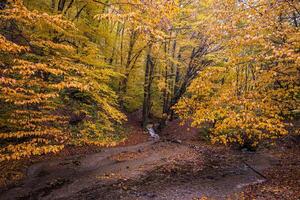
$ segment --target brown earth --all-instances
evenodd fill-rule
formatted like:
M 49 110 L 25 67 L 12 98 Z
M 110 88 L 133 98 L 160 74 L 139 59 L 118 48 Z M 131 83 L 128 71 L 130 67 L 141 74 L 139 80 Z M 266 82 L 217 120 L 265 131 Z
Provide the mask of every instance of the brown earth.
M 110 148 L 82 147 L 70 148 L 55 156 L 45 156 L 44 160 L 34 163 L 27 163 L 26 178 L 16 184 L 2 188 L 0 199 L 99 199 L 103 200 L 126 199 L 178 199 L 178 200 L 207 198 L 214 199 L 300 199 L 300 139 L 296 136 L 289 136 L 277 141 L 277 145 L 266 146 L 254 153 L 216 145 L 211 145 L 204 141 L 199 140 L 198 129 L 190 129 L 188 125 L 178 126 L 178 121 L 171 122 L 164 131 L 162 139 L 157 142 L 150 140 L 140 127 L 138 121 L 130 119 L 126 127 L 132 133 L 127 142 L 118 147 Z

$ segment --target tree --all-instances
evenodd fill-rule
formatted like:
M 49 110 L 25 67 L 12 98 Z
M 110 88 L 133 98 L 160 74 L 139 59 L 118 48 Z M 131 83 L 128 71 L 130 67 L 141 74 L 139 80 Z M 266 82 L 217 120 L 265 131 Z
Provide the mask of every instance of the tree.
M 9 1 L 9 3 L 0 13 L 0 24 L 1 28 L 0 35 L 1 44 L 0 49 L 0 74 L 1 88 L 0 101 L 1 105 L 0 112 L 0 124 L 1 130 L 0 137 L 1 143 L 0 160 L 17 159 L 61 150 L 65 144 L 72 142 L 79 143 L 90 143 L 102 145 L 113 145 L 115 140 L 109 135 L 104 134 L 113 130 L 115 122 L 121 122 L 125 117 L 117 108 L 117 96 L 109 86 L 111 78 L 118 75 L 106 67 L 105 63 L 101 60 L 97 54 L 99 50 L 96 44 L 91 42 L 77 30 L 74 24 L 57 16 L 53 16 L 35 11 L 28 10 L 20 0 Z M 70 131 L 69 120 L 70 114 L 65 112 L 74 108 L 78 109 L 87 115 L 82 123 L 83 127 L 76 132 Z
M 247 146 L 257 146 L 260 141 L 267 138 L 275 138 L 287 134 L 285 119 L 291 116 L 292 111 L 299 107 L 299 31 L 298 25 L 299 12 L 295 23 L 295 14 L 299 5 L 296 1 L 239 1 L 223 1 L 212 3 L 211 28 L 209 32 L 223 48 L 214 66 L 207 69 L 192 83 L 188 90 L 190 96 L 182 99 L 176 106 L 177 113 L 184 119 L 193 119 L 192 125 L 198 127 L 206 123 L 211 124 L 211 138 L 213 142 L 230 143 L 237 143 Z
M 99 20 L 106 19 L 113 23 L 121 23 L 124 28 L 126 23 L 125 33 L 128 32 L 129 40 L 127 52 L 127 60 L 125 64 L 121 61 L 120 63 L 126 67 L 121 66 L 121 68 L 125 68 L 123 72 L 124 77 L 120 82 L 121 94 L 123 97 L 126 93 L 128 78 L 140 55 L 147 49 L 144 68 L 145 76 L 143 96 L 144 96 L 143 103 L 143 127 L 147 125 L 150 112 L 152 83 L 154 78 L 155 67 L 154 62 L 154 55 L 158 50 L 160 43 L 169 36 L 165 34 L 171 25 L 170 23 L 175 15 L 178 7 L 175 1 L 170 1 L 166 2 L 158 1 L 147 2 L 141 1 L 137 1 L 133 3 L 125 1 L 120 5 L 116 4 L 110 4 L 112 12 L 105 14 L 99 15 Z M 134 51 L 134 47 L 136 43 L 142 43 L 143 46 Z M 123 47 L 124 32 L 121 35 L 121 47 Z M 120 55 L 122 60 L 123 55 L 121 50 Z M 118 7 L 114 6 L 118 5 Z
M 171 36 L 166 48 L 167 58 L 165 59 L 166 65 L 165 75 L 163 77 L 165 83 L 163 86 L 164 94 L 163 113 L 163 117 L 160 123 L 160 130 L 165 126 L 168 119 L 173 119 L 174 115 L 173 108 L 186 93 L 186 91 L 192 82 L 198 75 L 202 71 L 213 62 L 210 55 L 220 49 L 220 45 L 210 38 L 210 36 L 207 32 L 207 25 L 209 22 L 208 8 L 207 10 L 208 4 L 204 2 L 199 3 L 198 1 L 180 1 L 178 14 L 174 19 L 173 28 L 168 32 Z

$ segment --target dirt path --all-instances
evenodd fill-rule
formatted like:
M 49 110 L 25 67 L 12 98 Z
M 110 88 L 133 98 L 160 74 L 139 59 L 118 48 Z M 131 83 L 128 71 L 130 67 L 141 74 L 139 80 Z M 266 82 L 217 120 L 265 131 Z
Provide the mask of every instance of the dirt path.
M 211 149 L 206 146 L 197 146 L 189 144 L 179 144 L 171 142 L 157 142 L 152 141 L 133 146 L 104 149 L 99 153 L 89 155 L 68 157 L 63 159 L 49 161 L 45 161 L 32 165 L 27 172 L 27 178 L 17 187 L 12 188 L 4 192 L 0 195 L 0 199 L 100 199 L 104 200 L 119 199 L 189 199 L 203 196 L 203 195 L 220 199 L 239 191 L 245 186 L 251 184 L 264 181 L 264 178 L 248 167 L 245 163 L 260 171 L 267 168 L 276 162 L 273 158 L 267 155 L 254 154 L 222 149 Z

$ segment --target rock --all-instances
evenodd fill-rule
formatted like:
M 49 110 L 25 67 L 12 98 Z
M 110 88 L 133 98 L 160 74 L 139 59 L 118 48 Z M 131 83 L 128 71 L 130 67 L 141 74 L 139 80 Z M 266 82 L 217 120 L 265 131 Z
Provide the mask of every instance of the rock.
M 143 191 L 142 196 L 146 196 L 150 198 L 154 198 L 158 196 L 157 195 L 153 193 L 144 192 Z
M 177 139 L 176 138 L 173 142 L 178 144 L 182 144 L 182 141 Z

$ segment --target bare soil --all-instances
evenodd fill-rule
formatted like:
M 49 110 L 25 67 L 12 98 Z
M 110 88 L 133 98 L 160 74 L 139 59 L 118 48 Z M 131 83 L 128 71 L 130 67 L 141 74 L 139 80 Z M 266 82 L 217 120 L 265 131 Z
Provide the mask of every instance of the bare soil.
M 199 139 L 197 130 L 188 128 L 188 124 L 182 127 L 178 126 L 178 122 L 172 122 L 164 132 L 161 140 L 157 142 L 144 137 L 126 143 L 122 146 L 111 148 L 103 148 L 76 155 L 74 154 L 52 157 L 29 166 L 26 171 L 26 177 L 17 184 L 6 188 L 2 188 L 0 199 L 99 199 L 104 200 L 163 199 L 178 200 L 207 198 L 215 199 L 300 199 L 300 155 L 300 139 L 296 137 L 285 138 L 279 141 L 279 145 L 262 148 L 255 153 L 216 145 L 213 146 Z M 133 130 L 135 125 L 131 124 Z M 139 129 L 139 134 L 143 134 Z
M 247 163 L 257 170 L 263 170 L 275 164 L 277 160 L 270 156 L 230 150 L 222 148 L 216 149 L 203 146 L 185 143 L 179 144 L 172 142 L 156 142 L 150 141 L 139 145 L 106 149 L 103 149 L 101 152 L 82 156 L 73 156 L 60 159 L 49 160 L 34 164 L 27 169 L 27 177 L 19 186 L 9 189 L 0 195 L 0 199 L 191 199 L 195 197 L 207 196 L 222 199 L 231 194 L 242 191 L 243 187 L 255 183 L 263 182 L 265 179 L 244 164 Z

